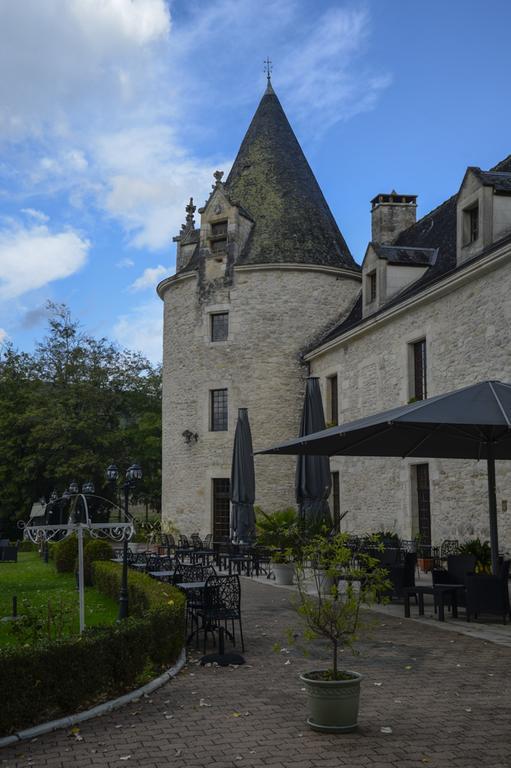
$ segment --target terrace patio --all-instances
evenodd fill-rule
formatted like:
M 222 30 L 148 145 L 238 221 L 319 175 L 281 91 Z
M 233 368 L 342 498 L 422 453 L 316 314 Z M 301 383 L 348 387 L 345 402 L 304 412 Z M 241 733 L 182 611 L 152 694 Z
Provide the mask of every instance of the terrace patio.
M 289 648 L 285 632 L 300 625 L 290 605 L 291 589 L 278 588 L 264 580 L 242 578 L 246 665 L 234 668 L 199 667 L 192 651 L 188 666 L 175 679 L 150 696 L 116 712 L 82 724 L 77 732 L 60 731 L 0 751 L 1 766 L 50 766 L 54 768 L 132 765 L 154 768 L 166 766 L 229 768 L 333 768 L 339 766 L 381 768 L 477 768 L 509 768 L 511 703 L 511 656 L 507 647 L 493 642 L 489 633 L 486 640 L 446 630 L 454 623 L 402 618 L 402 606 L 381 608 L 385 613 L 373 612 L 374 630 L 360 646 L 361 654 L 345 664 L 364 673 L 358 732 L 341 736 L 314 733 L 306 727 L 305 697 L 297 674 L 326 658 L 326 648 L 316 641 L 306 659 L 299 647 Z

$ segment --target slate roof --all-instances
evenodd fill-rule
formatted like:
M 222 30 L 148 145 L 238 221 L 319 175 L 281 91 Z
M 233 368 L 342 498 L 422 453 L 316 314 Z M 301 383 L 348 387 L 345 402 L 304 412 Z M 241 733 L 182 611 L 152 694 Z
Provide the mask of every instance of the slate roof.
M 422 249 L 437 249 L 437 259 L 423 276 L 384 305 L 377 312 L 370 314 L 372 318 L 392 307 L 425 290 L 431 285 L 454 272 L 465 268 L 467 262 L 458 266 L 456 261 L 457 193 L 400 234 L 393 246 L 395 248 L 410 247 Z M 338 337 L 362 323 L 366 318 L 362 318 L 362 291 L 358 297 L 349 313 L 345 315 L 302 353 L 305 354 Z M 511 154 L 489 171 L 484 172 L 479 169 L 472 169 L 480 172 L 493 187 L 495 183 L 507 184 L 507 178 L 511 176 Z M 481 256 L 486 255 L 486 250 Z
M 490 171 L 486 172 L 478 168 L 471 168 L 485 186 L 491 186 L 498 192 L 511 193 L 511 173 Z
M 438 253 L 438 249 L 426 248 L 388 246 L 373 242 L 371 244 L 378 257 L 386 260 L 391 264 L 417 266 L 430 266 L 434 264 Z
M 275 93 L 270 85 L 263 96 L 246 134 L 225 184 L 225 190 L 232 202 L 243 207 L 255 222 L 251 237 L 237 260 L 238 264 L 284 263 L 315 264 L 347 268 L 358 272 L 361 268 L 356 264 L 340 231 Z

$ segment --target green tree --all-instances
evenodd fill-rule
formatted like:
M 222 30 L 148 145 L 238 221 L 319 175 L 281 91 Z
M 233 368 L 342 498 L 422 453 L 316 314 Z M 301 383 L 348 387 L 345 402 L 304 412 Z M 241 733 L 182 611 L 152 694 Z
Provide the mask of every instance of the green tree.
M 139 497 L 158 510 L 160 505 L 161 451 L 161 371 L 139 353 L 121 349 L 104 338 L 97 339 L 83 332 L 65 305 L 49 304 L 49 327 L 47 336 L 37 345 L 33 354 L 21 353 L 8 344 L 0 354 L 0 489 L 0 528 L 6 528 L 6 520 L 14 521 L 18 517 L 26 517 L 33 501 L 42 496 L 47 498 L 53 489 L 63 491 L 71 479 L 94 481 L 97 491 L 108 493 L 104 474 L 106 466 L 115 460 L 122 469 L 135 460 L 143 466 L 144 480 L 137 492 Z

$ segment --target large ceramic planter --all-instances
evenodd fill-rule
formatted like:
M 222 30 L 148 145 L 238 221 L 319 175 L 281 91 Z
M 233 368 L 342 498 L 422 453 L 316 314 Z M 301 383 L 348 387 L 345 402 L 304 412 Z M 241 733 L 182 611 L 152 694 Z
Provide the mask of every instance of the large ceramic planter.
M 275 576 L 275 580 L 277 584 L 282 585 L 293 585 L 294 567 L 294 563 L 272 563 L 271 568 Z
M 305 685 L 308 697 L 309 711 L 308 725 L 315 731 L 345 733 L 353 731 L 357 728 L 360 690 L 362 675 L 355 672 L 347 671 L 344 673 L 351 676 L 349 680 L 329 680 L 313 679 L 315 672 L 300 674 L 300 679 Z

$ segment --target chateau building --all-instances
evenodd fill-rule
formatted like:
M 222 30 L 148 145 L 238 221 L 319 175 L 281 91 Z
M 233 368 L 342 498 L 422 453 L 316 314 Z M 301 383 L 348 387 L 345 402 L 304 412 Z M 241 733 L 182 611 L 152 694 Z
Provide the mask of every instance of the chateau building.
M 511 315 L 511 156 L 489 171 L 468 167 L 457 194 L 416 222 L 416 195 L 380 193 L 371 200 L 372 234 L 361 268 L 354 260 L 269 82 L 226 181 L 219 171 L 196 225 L 192 199 L 186 209 L 186 221 L 177 237 L 176 273 L 159 283 L 158 292 L 164 303 L 163 514 L 180 530 L 229 534 L 229 479 L 237 408 L 248 407 L 255 450 L 297 435 L 307 375 L 319 376 L 328 423 L 339 423 L 489 378 L 511 381 L 510 329 Z M 359 533 L 379 529 L 395 529 L 406 539 L 420 533 L 423 541 L 488 536 L 485 465 L 458 460 L 411 460 L 346 457 L 331 459 L 332 487 L 331 507 L 345 529 Z M 295 504 L 293 457 L 256 456 L 256 504 L 269 511 Z M 511 525 L 507 523 L 511 473 L 504 462 L 496 463 L 501 544 L 511 548 Z

